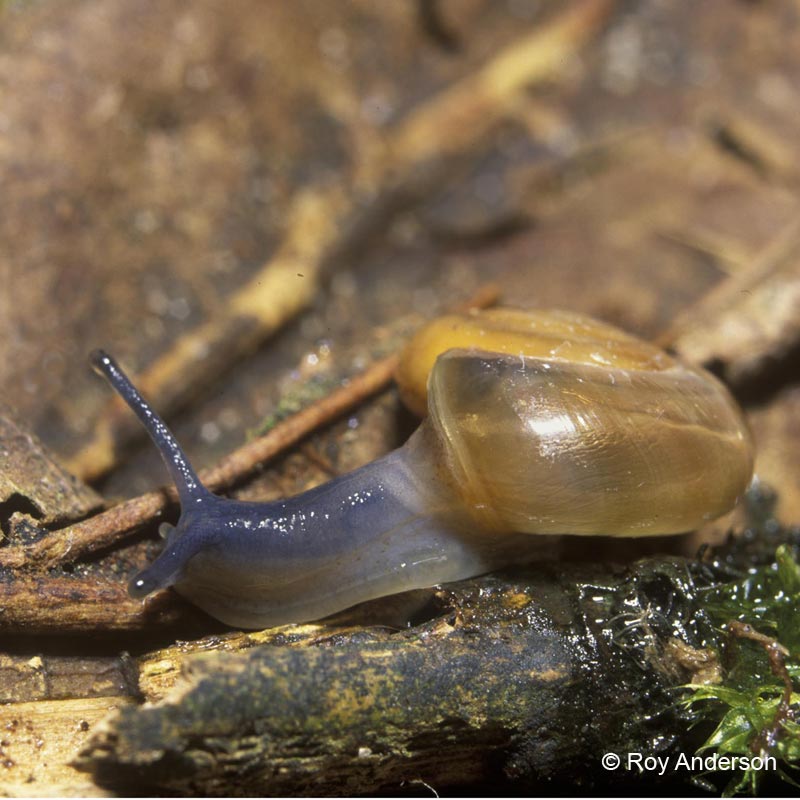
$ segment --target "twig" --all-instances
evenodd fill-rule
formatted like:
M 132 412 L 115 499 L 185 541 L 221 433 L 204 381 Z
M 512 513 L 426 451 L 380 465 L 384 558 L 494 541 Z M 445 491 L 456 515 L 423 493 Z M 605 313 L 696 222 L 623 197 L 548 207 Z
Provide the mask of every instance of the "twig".
M 118 630 L 144 630 L 156 625 L 163 626 L 199 616 L 189 604 L 168 595 L 150 598 L 146 603 L 128 596 L 123 581 L 104 578 L 94 575 L 84 577 L 43 573 L 16 573 L 11 580 L 0 581 L 0 630 L 4 633 L 24 633 L 28 635 L 40 633 L 70 633 Z
M 246 443 L 223 459 L 216 467 L 200 473 L 201 480 L 212 490 L 219 491 L 240 481 L 257 467 L 297 443 L 313 431 L 335 419 L 388 386 L 396 369 L 398 354 L 393 354 L 377 362 L 326 397 L 277 425 L 265 435 Z M 92 552 L 111 546 L 132 532 L 156 518 L 178 499 L 174 489 L 170 487 L 149 492 L 120 504 L 88 519 L 57 531 L 29 547 L 15 546 L 0 550 L 0 567 L 19 569 L 24 566 L 48 569 L 63 563 L 74 562 Z M 481 288 L 467 301 L 454 310 L 465 310 L 490 306 L 497 301 L 500 292 L 496 286 L 488 285 Z

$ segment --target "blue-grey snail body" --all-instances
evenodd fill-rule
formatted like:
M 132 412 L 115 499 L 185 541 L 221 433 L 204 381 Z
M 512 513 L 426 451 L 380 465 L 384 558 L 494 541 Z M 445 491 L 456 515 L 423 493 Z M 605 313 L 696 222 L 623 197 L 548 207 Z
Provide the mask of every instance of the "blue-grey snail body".
M 109 356 L 97 351 L 91 360 L 142 421 L 159 450 L 177 488 L 182 512 L 177 527 L 167 526 L 166 546 L 158 558 L 131 581 L 129 592 L 138 598 L 169 586 L 226 624 L 248 628 L 314 620 L 372 598 L 468 577 L 531 558 L 555 534 L 638 536 L 685 532 L 732 509 L 751 479 L 753 446 L 743 416 L 724 386 L 708 373 L 684 365 L 657 348 L 604 323 L 571 312 L 497 310 L 474 315 L 446 317 L 425 327 L 406 348 L 398 374 L 402 394 L 413 408 L 428 406 L 429 416 L 404 446 L 372 463 L 292 498 L 270 503 L 243 502 L 216 496 L 203 486 L 171 433 Z

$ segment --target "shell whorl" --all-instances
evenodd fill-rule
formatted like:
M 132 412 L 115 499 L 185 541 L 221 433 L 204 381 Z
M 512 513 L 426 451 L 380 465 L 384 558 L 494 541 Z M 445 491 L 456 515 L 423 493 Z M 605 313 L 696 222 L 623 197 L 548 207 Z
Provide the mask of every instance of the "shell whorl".
M 656 347 L 605 324 L 570 312 L 523 312 L 500 310 L 479 315 L 439 319 L 417 336 L 406 353 L 425 361 L 436 348 L 448 350 L 434 361 L 426 387 L 431 427 L 436 431 L 451 480 L 474 517 L 487 528 L 542 533 L 601 534 L 627 536 L 655 535 L 688 531 L 730 510 L 750 481 L 753 466 L 752 443 L 745 419 L 725 387 L 709 373 L 686 366 Z

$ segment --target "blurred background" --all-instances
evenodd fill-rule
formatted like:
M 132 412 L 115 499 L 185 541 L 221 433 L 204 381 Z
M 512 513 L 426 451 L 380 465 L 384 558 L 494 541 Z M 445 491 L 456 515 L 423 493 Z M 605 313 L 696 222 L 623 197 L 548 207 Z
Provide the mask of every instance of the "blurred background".
M 168 593 L 148 608 L 124 596 L 124 580 L 157 551 L 153 524 L 136 540 L 70 565 L 71 540 L 43 574 L 23 572 L 30 546 L 59 540 L 39 529 L 84 517 L 101 504 L 100 496 L 62 476 L 44 479 L 39 451 L 21 489 L 13 455 L 37 450 L 27 430 L 76 475 L 111 499 L 135 495 L 165 481 L 158 458 L 88 366 L 88 352 L 101 346 L 119 358 L 170 424 L 198 467 L 210 466 L 263 428 L 336 389 L 397 347 L 415 326 L 492 285 L 504 304 L 585 311 L 670 348 L 723 377 L 745 409 L 757 443 L 757 474 L 774 495 L 778 520 L 791 527 L 800 524 L 800 77 L 800 6 L 792 0 L 338 0 L 0 0 L 0 468 L 0 527 L 8 539 L 0 554 L 0 626 L 19 635 L 0 656 L 0 702 L 13 702 L 39 720 L 36 700 L 68 697 L 83 704 L 13 742 L 17 781 L 39 769 L 32 791 L 61 782 L 62 794 L 100 791 L 67 766 L 108 709 L 137 701 L 161 679 L 167 644 L 196 635 L 198 649 L 253 645 L 244 633 L 218 635 L 214 625 Z M 292 493 L 370 460 L 403 440 L 417 423 L 389 389 L 309 439 L 235 491 L 252 500 Z M 700 542 L 742 527 L 741 515 L 693 538 L 644 545 L 696 553 Z
M 211 464 L 275 409 L 291 383 L 325 369 L 349 374 L 368 360 L 381 335 L 459 302 L 488 281 L 496 283 L 506 304 L 577 308 L 664 343 L 727 376 L 748 408 L 759 443 L 759 473 L 780 490 L 781 513 L 797 522 L 800 508 L 793 458 L 800 398 L 796 382 L 798 173 L 800 40 L 797 5 L 789 0 L 682 2 L 545 2 L 541 0 L 253 1 L 58 0 L 3 4 L 0 67 L 0 279 L 0 398 L 80 475 L 97 478 L 117 462 L 115 457 L 86 454 L 107 403 L 107 391 L 87 368 L 87 352 L 103 345 L 138 375 L 157 406 L 168 413 L 199 464 Z M 153 483 L 139 465 L 113 479 L 108 491 L 128 494 Z

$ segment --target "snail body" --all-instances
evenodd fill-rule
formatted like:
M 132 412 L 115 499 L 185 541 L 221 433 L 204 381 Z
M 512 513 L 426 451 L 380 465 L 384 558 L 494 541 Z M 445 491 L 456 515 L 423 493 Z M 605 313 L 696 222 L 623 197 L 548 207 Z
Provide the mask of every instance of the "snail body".
M 752 478 L 752 442 L 742 415 L 724 386 L 708 373 L 684 365 L 656 347 L 591 318 L 566 312 L 526 312 L 500 309 L 472 316 L 446 317 L 424 328 L 407 347 L 397 374 L 402 394 L 412 407 L 427 405 L 430 414 L 403 447 L 367 465 L 297 496 L 272 503 L 241 502 L 213 495 L 201 484 L 177 442 L 112 359 L 99 351 L 92 361 L 140 418 L 158 447 L 178 489 L 182 513 L 159 558 L 132 580 L 128 591 L 139 597 L 170 586 L 224 623 L 249 628 L 316 619 L 368 599 L 472 576 L 535 556 L 554 534 L 641 536 L 689 531 L 731 509 Z

